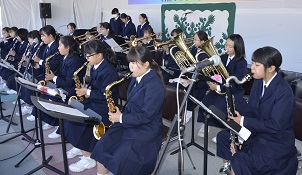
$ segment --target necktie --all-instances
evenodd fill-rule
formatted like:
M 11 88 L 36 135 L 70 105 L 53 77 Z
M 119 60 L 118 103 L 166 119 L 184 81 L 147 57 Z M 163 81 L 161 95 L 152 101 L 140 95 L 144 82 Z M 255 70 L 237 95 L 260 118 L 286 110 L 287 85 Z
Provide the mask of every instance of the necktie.
M 135 88 L 138 84 L 138 81 L 136 79 L 134 86 Z
M 228 57 L 228 59 L 226 65 L 226 66 L 230 63 L 231 59 L 231 57 Z
M 265 91 L 267 87 L 266 87 L 264 84 L 262 93 L 261 98 L 264 96 Z

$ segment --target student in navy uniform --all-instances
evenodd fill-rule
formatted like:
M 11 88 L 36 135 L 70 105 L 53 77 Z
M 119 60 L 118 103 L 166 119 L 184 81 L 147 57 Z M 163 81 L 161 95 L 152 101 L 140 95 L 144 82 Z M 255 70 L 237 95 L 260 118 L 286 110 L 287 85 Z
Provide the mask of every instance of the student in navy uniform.
M 5 59 L 6 55 L 8 54 L 10 48 L 7 47 L 9 47 L 11 42 L 13 41 L 13 37 L 10 36 L 9 31 L 9 27 L 6 27 L 2 28 L 2 34 L 3 38 L 1 42 L 0 41 L 1 55 L 1 59 Z
M 111 48 L 106 42 L 105 40 L 110 39 L 114 37 L 113 32 L 111 28 L 109 23 L 107 22 L 102 22 L 104 23 L 100 23 L 100 33 L 102 34 L 100 40 L 104 43 L 107 48 Z
M 15 70 L 16 68 L 17 70 L 19 61 L 22 59 L 22 55 L 25 53 L 29 46 L 28 40 L 27 37 L 28 33 L 27 29 L 22 28 L 18 29 L 16 33 L 16 37 L 19 43 L 18 45 L 15 45 L 14 49 L 8 52 L 9 55 L 7 59 L 7 62 L 14 66 Z M 15 73 L 13 72 L 15 71 L 4 68 L 2 71 L 2 78 L 7 81 L 9 77 L 13 74 Z M 15 86 L 11 86 L 8 88 L 12 88 Z
M 27 65 L 29 64 L 28 62 L 32 60 L 28 60 L 35 54 L 41 55 L 42 52 L 43 54 L 43 45 L 40 46 L 41 42 L 41 37 L 39 33 L 39 31 L 35 30 L 28 32 L 28 41 L 30 44 L 30 49 L 28 55 L 24 55 L 19 63 L 19 67 L 21 63 L 21 71 L 23 72 L 27 71 L 31 76 L 33 70 L 35 76 L 35 70 L 37 69 L 34 69 L 30 66 L 29 65 L 28 70 L 25 70 Z M 31 114 L 33 109 L 33 105 L 30 98 L 30 95 L 34 95 L 34 93 L 24 87 L 22 87 L 21 90 L 20 98 L 25 102 L 25 105 L 21 107 L 21 111 L 23 116 L 29 114 Z M 34 121 L 35 119 L 34 115 L 33 117 L 32 115 L 31 121 Z M 16 115 L 20 114 L 17 111 Z M 29 116 L 26 118 L 30 118 Z
M 76 24 L 72 22 L 67 25 L 68 35 L 70 36 L 74 36 L 72 37 L 77 36 L 78 36 L 78 33 L 76 31 Z
M 240 81 L 247 73 L 247 62 L 245 59 L 245 49 L 244 42 L 242 38 L 239 34 L 232 34 L 227 38 L 225 46 L 226 54 L 221 56 L 221 61 L 225 67 L 227 71 L 230 76 L 236 76 Z M 207 82 L 210 88 L 210 92 L 204 97 L 203 102 L 207 107 L 213 105 L 219 109 L 224 113 L 227 114 L 227 109 L 225 95 L 219 95 L 216 91 L 224 93 L 226 88 L 222 85 L 215 84 L 211 82 Z M 234 97 L 236 109 L 241 113 L 246 105 L 246 101 L 243 98 L 244 93 L 244 89 L 242 85 L 238 85 L 233 81 L 231 81 L 231 86 L 232 86 L 231 90 Z M 213 118 L 208 118 L 208 122 L 210 126 L 215 126 L 221 128 L 226 128 L 220 122 Z M 200 108 L 198 115 L 198 122 L 204 123 L 204 110 Z M 204 137 L 204 124 L 202 124 L 198 134 L 199 137 Z M 216 143 L 216 136 L 212 140 Z
M 122 13 L 120 17 L 123 22 L 124 22 L 123 29 L 122 37 L 126 40 L 129 40 L 131 35 L 135 36 L 136 35 L 136 31 L 135 26 L 132 21 L 131 17 L 124 13 Z
M 162 46 L 163 50 L 162 58 L 163 60 L 162 71 L 164 82 L 167 85 L 175 86 L 175 83 L 169 83 L 170 78 L 171 79 L 178 78 L 180 74 L 180 69 L 179 67 L 173 58 L 170 54 L 170 52 L 171 46 L 167 45 L 164 45 Z M 176 28 L 171 31 L 171 39 L 179 34 L 183 32 L 180 28 Z M 175 55 L 176 51 L 179 51 L 179 49 L 175 48 L 174 47 L 173 52 Z
M 51 71 L 56 74 L 59 69 L 63 56 L 59 54 L 58 48 L 59 46 L 57 39 L 58 39 L 56 33 L 55 29 L 51 25 L 47 25 L 41 28 L 41 38 L 45 45 L 46 44 L 42 58 L 37 55 L 33 58 L 34 62 L 39 64 L 36 65 L 38 70 L 36 70 L 37 74 L 35 75 L 35 79 L 39 80 L 37 81 L 45 80 L 45 60 L 51 56 L 53 57 L 49 59 L 49 66 Z M 52 126 L 58 126 L 58 120 L 56 120 L 48 115 L 44 113 L 42 113 L 42 120 L 47 123 L 43 124 L 43 129 L 46 130 L 52 128 Z M 41 95 L 46 99 L 50 97 L 46 95 Z M 57 53 L 57 55 L 54 54 Z
M 110 24 L 111 28 L 116 36 L 122 36 L 123 34 L 123 28 L 124 24 L 120 17 L 120 14 L 118 9 L 117 8 L 113 8 L 111 14 L 112 14 L 112 18 L 110 20 Z
M 135 31 L 137 31 L 136 36 L 136 38 L 140 38 L 144 36 L 144 29 L 149 26 L 150 26 L 149 23 L 148 18 L 146 14 L 143 13 L 139 15 L 139 21 L 140 25 L 137 26 L 137 30 Z
M 89 64 L 93 66 L 90 71 L 91 76 L 90 89 L 84 87 L 79 89 L 76 88 L 76 94 L 82 96 L 84 95 L 86 98 L 83 102 L 85 109 L 89 108 L 96 112 L 102 116 L 102 121 L 106 126 L 110 126 L 111 123 L 108 118 L 108 107 L 106 99 L 104 94 L 105 92 L 105 88 L 111 83 L 118 80 L 118 75 L 117 70 L 111 62 L 116 59 L 113 51 L 106 48 L 104 44 L 99 40 L 93 40 L 84 45 L 84 52 L 89 63 Z M 78 155 L 83 155 L 78 162 L 70 165 L 69 168 L 72 172 L 80 172 L 94 167 L 96 164 L 95 160 L 90 158 L 91 153 L 97 141 L 94 137 L 93 132 L 93 127 L 94 126 L 66 121 L 64 123 L 66 140 L 76 148 L 73 148 L 67 152 L 67 157 L 72 158 Z M 118 98 L 118 86 L 113 86 L 111 89 L 113 99 L 116 105 L 117 104 Z
M 160 69 L 156 62 L 152 60 L 152 56 L 147 48 L 139 46 L 130 50 L 127 56 L 129 63 L 130 71 L 133 72 L 133 77 L 129 86 L 128 93 L 128 101 L 122 112 L 116 107 L 117 113 L 109 113 L 109 119 L 114 123 L 107 131 L 104 135 L 98 142 L 93 151 L 91 157 L 98 161 L 98 175 L 107 175 L 108 171 L 110 171 L 114 174 L 123 175 L 143 175 L 151 174 L 155 166 L 158 153 L 161 147 L 162 119 L 162 106 L 165 96 L 165 91 L 161 76 Z
M 138 42 L 138 43 L 142 42 L 142 46 L 143 46 L 147 48 L 151 51 L 153 58 L 154 60 L 155 58 L 155 56 L 156 52 L 154 46 L 154 40 L 155 38 L 153 28 L 150 26 L 149 26 L 144 29 L 144 33 L 143 37 L 146 38 L 142 40 Z
M 284 74 L 280 69 L 282 62 L 282 57 L 280 52 L 273 47 L 267 46 L 256 50 L 252 56 L 252 62 L 251 71 L 255 80 L 249 98 L 247 111 L 242 117 L 240 113 L 236 112 L 237 117 L 227 116 L 231 119 L 250 130 L 252 134 L 246 142 L 244 142 L 240 150 L 235 152 L 234 145 L 230 143 L 230 133 L 226 130 L 219 132 L 217 136 L 217 155 L 230 162 L 233 174 L 240 175 L 268 174 L 281 175 L 296 175 L 298 164 L 296 155 L 295 138 L 293 126 L 295 103 L 294 97 L 290 86 L 284 78 Z

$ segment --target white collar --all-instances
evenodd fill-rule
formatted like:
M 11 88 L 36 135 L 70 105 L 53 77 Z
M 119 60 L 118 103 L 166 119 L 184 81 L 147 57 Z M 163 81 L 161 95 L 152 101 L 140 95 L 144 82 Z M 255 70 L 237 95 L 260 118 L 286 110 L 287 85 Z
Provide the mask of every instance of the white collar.
M 265 85 L 265 81 L 263 79 L 263 86 L 264 86 L 268 87 L 271 82 L 277 74 L 277 73 L 276 71 L 274 75 Z
M 101 64 L 104 60 L 104 57 L 103 60 L 99 63 L 93 66 L 94 70 L 96 70 Z
M 49 49 L 51 46 L 53 42 L 54 44 L 55 39 L 54 41 L 50 42 L 48 45 Z
M 136 77 L 136 81 L 139 83 L 143 77 L 144 76 L 151 71 L 151 68 L 149 68 L 144 74 L 138 77 Z

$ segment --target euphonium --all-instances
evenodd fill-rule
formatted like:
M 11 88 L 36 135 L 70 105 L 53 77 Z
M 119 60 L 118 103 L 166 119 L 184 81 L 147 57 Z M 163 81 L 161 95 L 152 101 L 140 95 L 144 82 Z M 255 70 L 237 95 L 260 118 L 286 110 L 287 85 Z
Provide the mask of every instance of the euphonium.
M 59 52 L 57 52 L 51 55 L 45 59 L 45 73 L 46 73 L 50 74 L 51 72 L 49 61 L 50 59 L 59 54 Z M 37 83 L 43 85 L 41 86 L 46 86 L 48 82 L 48 80 L 42 80 Z
M 189 49 L 184 40 L 183 33 L 181 33 L 171 39 L 169 42 L 169 43 L 176 44 L 170 50 L 170 54 L 178 66 L 182 69 L 189 67 L 190 65 L 198 62 L 198 61 L 192 54 Z M 178 47 L 180 50 L 180 52 L 176 52 L 175 56 L 173 53 L 173 49 Z
M 220 62 L 218 66 L 211 65 L 204 68 L 202 70 L 205 76 L 211 76 L 217 74 L 221 75 L 221 76 L 225 81 L 229 76 L 229 74 L 226 69 L 222 62 Z M 203 43 L 199 48 L 203 50 L 209 57 L 212 57 L 214 55 L 218 55 L 218 52 L 217 54 L 216 50 L 213 45 L 213 37 Z M 219 94 L 225 94 L 218 91 L 215 92 Z
M 81 84 L 80 80 L 78 76 L 79 72 L 88 64 L 88 61 L 84 63 L 80 68 L 75 71 L 73 75 L 73 79 L 75 83 L 76 88 L 79 89 L 81 88 Z M 80 102 L 84 100 L 85 98 L 85 96 L 71 96 L 68 101 L 68 104 L 70 104 L 72 100 L 73 99 L 74 99 Z
M 105 94 L 107 103 L 109 110 L 109 112 L 114 113 L 116 112 L 114 101 L 112 97 L 112 92 L 110 90 L 113 86 L 122 82 L 127 79 L 131 76 L 132 72 L 130 72 L 126 74 L 125 75 L 122 79 L 115 81 L 110 84 L 106 86 L 105 90 Z M 94 137 L 98 140 L 103 136 L 107 129 L 111 128 L 109 127 L 113 124 L 112 122 L 110 126 L 105 126 L 103 122 L 102 122 L 98 125 L 94 125 L 93 130 Z

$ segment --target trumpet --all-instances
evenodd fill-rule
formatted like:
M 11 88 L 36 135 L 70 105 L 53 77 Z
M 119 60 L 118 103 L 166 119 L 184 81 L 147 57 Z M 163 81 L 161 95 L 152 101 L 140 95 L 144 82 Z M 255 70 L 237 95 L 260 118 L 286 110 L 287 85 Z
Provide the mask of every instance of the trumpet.
M 127 43 L 129 47 L 135 47 L 137 46 L 137 42 L 148 38 L 150 37 L 154 37 L 154 35 L 156 39 L 157 38 L 163 35 L 162 34 L 160 31 L 160 33 L 156 33 L 149 36 L 139 37 L 141 38 L 135 38 L 135 36 L 131 35 L 130 37 L 130 41 L 120 45 L 120 46 L 127 45 Z
M 101 34 L 100 32 L 99 34 L 94 36 L 88 40 L 84 42 L 82 42 L 79 46 L 80 50 L 81 49 L 83 45 L 84 45 L 90 41 L 97 39 Z
M 77 36 L 73 36 L 74 39 L 77 39 L 82 40 L 86 38 L 88 34 L 89 35 L 93 35 L 97 33 L 97 31 L 89 32 L 88 30 L 87 32 L 81 35 Z

